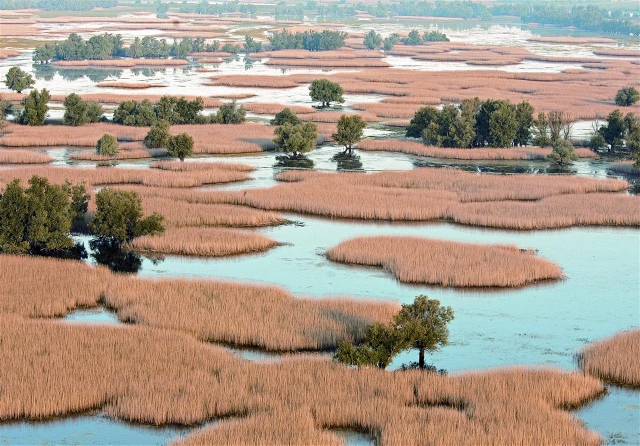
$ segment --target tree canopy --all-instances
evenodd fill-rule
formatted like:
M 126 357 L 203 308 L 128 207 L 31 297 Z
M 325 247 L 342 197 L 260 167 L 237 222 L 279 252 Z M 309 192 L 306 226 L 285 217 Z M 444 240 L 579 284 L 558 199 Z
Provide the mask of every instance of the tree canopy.
M 307 123 L 294 125 L 289 122 L 275 129 L 275 137 L 273 141 L 275 143 L 276 149 L 286 153 L 289 153 L 296 157 L 303 153 L 311 151 L 316 146 L 317 132 L 317 128 L 315 124 L 308 122 Z
M 94 217 L 89 226 L 93 233 L 103 239 L 107 239 L 116 244 L 121 244 L 125 242 L 130 242 L 134 237 L 158 234 L 164 232 L 163 217 L 156 213 L 143 218 L 141 200 L 137 192 L 105 188 L 96 193 L 96 211 Z
M 274 118 L 270 122 L 271 125 L 283 125 L 287 123 L 294 125 L 300 124 L 301 122 L 299 118 L 288 108 L 286 108 L 276 114 Z
M 344 103 L 343 95 L 343 89 L 339 84 L 326 79 L 317 79 L 312 81 L 309 90 L 311 99 L 316 102 L 321 102 L 321 107 L 329 107 L 331 102 L 335 102 Z
M 30 74 L 25 72 L 18 67 L 11 67 L 8 71 L 5 76 L 5 83 L 8 88 L 17 92 L 20 93 L 24 90 L 32 87 L 35 83 L 34 79 Z
M 556 164 L 562 167 L 570 164 L 578 159 L 578 155 L 576 154 L 573 146 L 570 141 L 562 139 L 555 139 L 552 144 L 552 152 L 546 157 L 552 164 Z
M 171 135 L 169 131 L 170 125 L 168 121 L 161 119 L 154 124 L 149 131 L 145 137 L 143 141 L 144 145 L 148 148 L 166 148 L 169 146 L 169 142 L 171 138 Z
M 212 118 L 212 122 L 222 124 L 239 124 L 245 121 L 246 111 L 243 105 L 238 105 L 235 100 L 228 103 L 221 105 L 217 112 Z
M 640 98 L 640 92 L 634 87 L 625 87 L 617 91 L 615 98 L 615 103 L 620 106 L 631 106 L 635 104 Z
M 40 91 L 34 88 L 23 101 L 24 108 L 20 116 L 19 121 L 20 123 L 33 126 L 38 126 L 43 125 L 49 108 L 47 104 L 50 98 L 49 92 L 44 88 Z
M 70 93 L 64 100 L 65 112 L 63 118 L 63 123 L 66 125 L 78 126 L 87 123 L 99 122 L 104 112 L 101 105 L 97 102 L 86 102 L 78 95 L 74 93 Z
M 351 153 L 353 146 L 362 139 L 363 131 L 367 124 L 362 119 L 359 115 L 352 115 L 350 116 L 342 114 L 337 124 L 337 133 L 333 134 L 332 138 L 338 143 L 345 146 L 345 152 Z
M 367 49 L 372 50 L 381 46 L 383 42 L 382 36 L 374 30 L 370 30 L 366 35 L 364 39 L 363 43 Z
M 308 31 L 291 33 L 285 29 L 280 32 L 274 32 L 269 38 L 271 50 L 294 49 L 305 49 L 311 51 L 320 51 L 335 50 L 341 48 L 344 44 L 347 34 L 345 32 L 325 30 L 320 32 L 316 31 Z
M 96 153 L 99 155 L 109 156 L 113 156 L 118 153 L 119 147 L 116 137 L 112 135 L 108 134 L 104 134 L 98 141 L 96 145 Z
M 186 133 L 182 133 L 175 136 L 169 138 L 167 146 L 168 152 L 171 156 L 177 157 L 183 162 L 185 157 L 190 157 L 193 153 L 194 145 L 194 141 L 192 137 Z

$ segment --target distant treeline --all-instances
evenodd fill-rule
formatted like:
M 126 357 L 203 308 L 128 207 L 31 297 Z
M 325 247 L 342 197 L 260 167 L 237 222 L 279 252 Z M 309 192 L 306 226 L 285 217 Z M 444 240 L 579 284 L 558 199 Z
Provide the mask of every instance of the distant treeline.
M 217 51 L 221 48 L 218 41 L 207 44 L 204 38 L 183 38 L 180 42 L 176 39 L 171 45 L 164 39 L 158 39 L 148 36 L 142 38 L 136 37 L 129 47 L 124 47 L 121 34 L 105 34 L 90 37 L 86 42 L 77 34 L 73 33 L 65 41 L 55 44 L 46 44 L 35 48 L 33 58 L 35 62 L 47 62 L 53 60 L 103 60 L 123 57 L 142 58 L 166 58 L 170 57 L 183 58 L 192 52 Z
M 343 32 L 323 30 L 322 32 L 310 31 L 291 33 L 285 29 L 281 32 L 274 32 L 269 38 L 272 50 L 293 49 L 305 49 L 311 51 L 319 51 L 334 50 L 340 48 L 344 45 L 347 33 Z
M 625 34 L 632 33 L 636 35 L 640 34 L 640 25 L 631 22 L 626 20 L 611 18 L 608 11 L 594 6 L 574 6 L 571 8 L 556 6 L 552 4 L 538 4 L 529 8 L 527 12 L 522 15 L 523 22 L 535 22 L 545 24 L 551 24 L 561 26 L 572 26 L 583 30 Z M 622 16 L 623 13 L 619 12 L 616 14 Z
M 118 6 L 118 0 L 2 0 L 0 3 L 0 9 L 4 10 L 23 9 L 38 9 L 52 11 L 87 11 L 96 8 L 110 8 Z
M 243 3 L 243 4 L 236 0 L 212 4 L 208 3 L 207 0 L 203 0 L 199 3 L 195 4 L 188 4 L 184 3 L 180 4 L 179 13 L 211 14 L 233 13 L 237 12 L 250 14 L 254 14 L 258 11 L 256 5 Z

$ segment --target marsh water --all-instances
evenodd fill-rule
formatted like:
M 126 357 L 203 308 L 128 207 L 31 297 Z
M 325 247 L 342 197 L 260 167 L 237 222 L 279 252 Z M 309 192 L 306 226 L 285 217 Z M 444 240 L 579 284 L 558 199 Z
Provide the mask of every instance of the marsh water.
M 450 326 L 450 345 L 428 358 L 432 364 L 451 373 L 515 365 L 548 366 L 576 370 L 575 353 L 586 344 L 640 324 L 640 235 L 637 228 L 611 228 L 585 227 L 543 231 L 522 232 L 487 229 L 443 223 L 408 224 L 327 219 L 288 213 L 285 218 L 299 223 L 256 230 L 284 244 L 265 253 L 213 259 L 167 256 L 161 259 L 142 258 L 138 274 L 145 278 L 190 277 L 282 286 L 298 297 L 315 298 L 338 296 L 409 303 L 417 294 L 426 294 L 454 308 L 455 319 Z M 324 252 L 347 238 L 366 235 L 407 235 L 482 243 L 514 243 L 523 248 L 535 248 L 540 256 L 560 264 L 566 277 L 563 281 L 541 283 L 518 289 L 455 289 L 402 284 L 383 269 L 340 265 L 326 260 Z M 246 61 L 241 57 L 230 58 L 218 65 L 200 65 L 194 62 L 187 68 L 123 70 L 68 70 L 32 64 L 30 51 L 20 56 L 0 61 L 0 78 L 14 65 L 35 74 L 38 88 L 46 87 L 54 94 L 92 92 L 146 94 L 197 94 L 205 96 L 245 93 L 256 95 L 247 101 L 310 105 L 306 86 L 283 90 L 202 86 L 211 76 L 229 74 L 281 75 L 302 72 L 330 73 L 338 71 L 284 69 L 264 64 L 265 60 Z M 163 444 L 192 432 L 194 428 L 156 428 L 127 424 L 96 413 L 44 422 L 0 423 L 0 444 Z M 611 386 L 606 396 L 573 413 L 610 443 L 637 444 L 640 421 L 640 392 Z M 462 28 L 455 24 L 438 25 L 452 40 L 484 45 L 519 45 L 541 55 L 596 57 L 585 45 L 561 45 L 530 42 L 533 32 L 519 27 Z M 516 162 L 467 162 L 439 160 L 394 153 L 359 152 L 362 171 L 408 170 L 420 167 L 446 166 L 475 171 L 546 173 L 547 163 L 534 161 Z M 204 187 L 213 190 L 239 190 L 251 187 L 268 187 L 276 185 L 273 153 L 228 159 L 256 166 L 252 181 Z M 424 70 L 485 69 L 462 63 L 417 61 L 406 57 L 385 56 L 392 67 Z M 70 323 L 118 324 L 117 316 L 102 308 L 76 310 L 65 318 Z M 510 71 L 556 72 L 579 65 L 526 61 L 513 66 L 492 68 Z M 315 169 L 332 170 L 339 168 L 333 157 L 339 149 L 328 143 L 309 155 Z M 612 175 L 606 162 L 589 160 L 576 163 L 571 173 L 600 178 Z M 95 87 L 102 80 L 160 83 L 167 86 L 137 91 Z M 55 158 L 54 165 L 94 168 L 95 163 L 69 162 L 68 155 L 76 149 L 43 149 Z M 230 348 L 230 351 L 246 360 L 272 361 L 281 359 L 279 354 Z M 379 102 L 384 95 L 345 95 L 345 109 L 358 102 Z M 371 444 L 370 437 L 352 432 L 341 432 L 348 445 Z M 396 135 L 399 130 L 379 126 L 368 130 L 370 138 Z M 415 351 L 397 356 L 391 369 L 417 359 Z M 149 161 L 118 162 L 117 167 L 148 168 Z M 580 137 L 587 135 L 593 122 L 582 122 L 574 128 Z M 60 110 L 50 112 L 52 117 L 60 115 Z M 196 68 L 216 70 L 206 73 Z

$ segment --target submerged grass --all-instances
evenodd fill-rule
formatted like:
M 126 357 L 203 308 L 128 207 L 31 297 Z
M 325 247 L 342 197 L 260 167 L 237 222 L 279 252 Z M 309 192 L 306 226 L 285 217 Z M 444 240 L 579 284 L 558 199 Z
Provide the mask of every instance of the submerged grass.
M 563 277 L 561 269 L 552 262 L 536 257 L 534 252 L 520 249 L 514 245 L 485 245 L 412 237 L 377 236 L 356 238 L 345 241 L 327 251 L 327 256 L 330 260 L 343 263 L 382 267 L 402 282 L 419 283 L 449 287 L 518 287 L 543 280 L 558 279 Z

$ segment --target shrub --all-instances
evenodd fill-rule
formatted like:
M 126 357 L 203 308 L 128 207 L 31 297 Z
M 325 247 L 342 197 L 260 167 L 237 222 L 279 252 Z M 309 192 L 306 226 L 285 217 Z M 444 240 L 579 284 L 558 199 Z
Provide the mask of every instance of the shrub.
M 112 135 L 108 134 L 104 134 L 98 141 L 96 147 L 96 152 L 98 155 L 113 156 L 118 153 L 119 146 L 116 137 Z
M 188 133 L 182 133 L 172 137 L 168 141 L 167 150 L 171 156 L 177 157 L 183 162 L 185 157 L 189 157 L 192 155 L 194 146 L 194 140 Z
M 322 107 L 329 107 L 331 102 L 335 102 L 344 103 L 343 94 L 343 89 L 339 84 L 325 79 L 317 79 L 312 82 L 309 88 L 310 96 L 313 101 L 321 102 Z
M 287 123 L 294 125 L 300 124 L 301 122 L 299 118 L 292 112 L 290 108 L 286 108 L 276 114 L 274 118 L 270 122 L 271 125 L 283 125 Z
M 290 153 L 295 157 L 303 153 L 311 151 L 315 147 L 317 136 L 317 128 L 315 124 L 308 122 L 309 123 L 293 125 L 289 123 L 279 127 L 274 132 L 276 136 L 273 140 L 277 149 L 286 153 Z
M 23 124 L 34 126 L 39 126 L 44 124 L 48 107 L 47 103 L 50 98 L 49 92 L 43 88 L 40 92 L 36 89 L 32 90 L 23 102 L 24 108 L 19 120 Z
M 5 77 L 5 83 L 8 88 L 17 92 L 20 93 L 25 89 L 27 89 L 34 85 L 35 81 L 31 75 L 25 72 L 18 67 L 11 67 L 8 71 Z
M 615 97 L 615 101 L 616 105 L 623 106 L 631 106 L 635 104 L 640 98 L 640 94 L 636 88 L 632 87 L 624 87 L 618 91 Z
M 148 148 L 167 148 L 169 144 L 171 137 L 169 130 L 170 124 L 165 120 L 161 120 L 154 124 L 151 128 L 145 137 L 143 141 L 144 145 Z
M 221 106 L 212 120 L 216 123 L 223 124 L 239 124 L 244 122 L 245 120 L 246 111 L 242 105 L 238 106 L 235 100 L 229 103 L 225 104 Z

